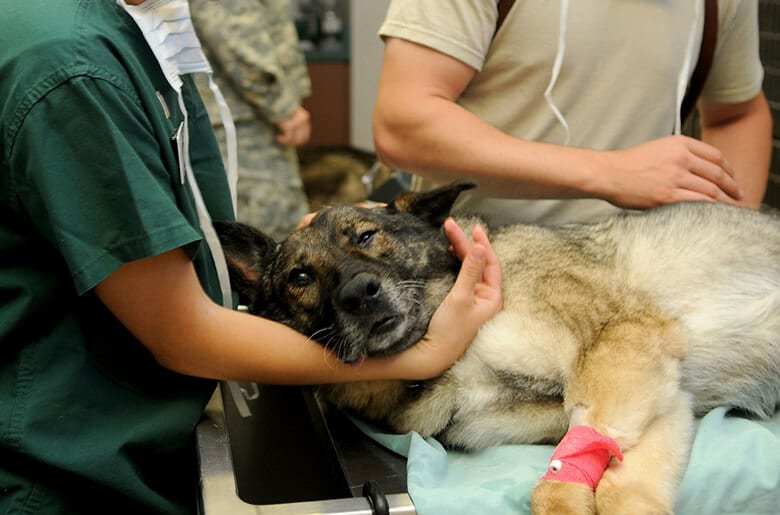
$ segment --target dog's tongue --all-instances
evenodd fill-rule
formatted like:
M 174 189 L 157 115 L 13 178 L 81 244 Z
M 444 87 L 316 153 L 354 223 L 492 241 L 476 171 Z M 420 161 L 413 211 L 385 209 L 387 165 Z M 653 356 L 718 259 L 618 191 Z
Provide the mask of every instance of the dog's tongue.
M 361 366 L 365 361 L 366 358 L 364 354 L 360 354 L 356 360 L 351 363 L 352 366 L 357 367 Z

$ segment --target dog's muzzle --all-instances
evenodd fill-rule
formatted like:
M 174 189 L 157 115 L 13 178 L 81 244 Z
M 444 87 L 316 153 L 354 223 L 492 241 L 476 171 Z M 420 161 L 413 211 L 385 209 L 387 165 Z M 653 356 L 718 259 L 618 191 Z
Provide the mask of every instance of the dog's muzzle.
M 376 307 L 382 291 L 382 287 L 381 280 L 375 275 L 369 272 L 361 272 L 354 275 L 344 282 L 339 289 L 337 297 L 340 306 L 345 312 L 353 314 L 363 310 L 370 310 Z

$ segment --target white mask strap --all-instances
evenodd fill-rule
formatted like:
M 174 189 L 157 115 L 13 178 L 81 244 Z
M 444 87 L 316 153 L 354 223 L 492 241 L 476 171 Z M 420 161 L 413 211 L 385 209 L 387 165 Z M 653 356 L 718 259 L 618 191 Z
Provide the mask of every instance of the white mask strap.
M 694 0 L 694 12 L 693 21 L 689 35 L 686 52 L 678 78 L 676 96 L 676 112 L 675 119 L 674 134 L 680 135 L 682 129 L 681 110 L 682 103 L 690 80 L 691 70 L 691 66 L 693 62 L 693 56 L 695 48 L 695 38 L 699 22 L 702 18 L 702 6 L 703 0 Z
M 179 95 L 179 104 L 184 116 L 184 120 L 177 131 L 177 140 L 178 146 L 180 175 L 185 175 L 192 191 L 197 212 L 200 226 L 207 244 L 211 252 L 214 262 L 222 295 L 222 305 L 232 310 L 232 292 L 226 262 L 222 248 L 213 226 L 212 222 L 197 182 L 189 155 L 189 137 L 187 127 L 187 114 L 181 93 Z
M 217 273 L 222 297 L 222 305 L 228 309 L 233 309 L 232 302 L 232 293 L 227 265 L 223 250 L 213 225 L 191 166 L 187 165 L 186 169 L 187 177 L 194 199 L 201 229 L 212 256 Z M 245 418 L 251 416 L 252 414 L 240 384 L 234 381 L 226 381 L 229 392 L 240 415 Z M 247 383 L 248 387 L 256 392 L 258 386 L 253 383 Z M 188 164 L 190 159 L 186 158 Z
M 567 121 L 555 103 L 552 97 L 552 91 L 556 83 L 560 73 L 565 52 L 565 37 L 567 29 L 567 16 L 569 4 L 569 0 L 562 0 L 559 23 L 559 33 L 557 50 L 549 84 L 544 92 L 544 96 L 549 106 L 557 119 L 564 128 L 565 134 L 564 145 L 568 145 L 571 138 L 570 129 Z
M 183 119 L 176 136 L 179 159 L 180 178 L 183 185 L 186 179 L 189 183 L 192 191 L 200 226 L 213 258 L 221 290 L 223 306 L 232 309 L 232 292 L 226 262 L 222 248 L 213 226 L 212 222 L 198 185 L 190 159 L 189 150 L 188 114 L 184 104 L 183 95 L 179 92 L 178 97 L 179 106 L 183 115 Z
M 216 82 L 213 79 L 213 75 L 208 73 L 209 87 L 214 95 L 220 110 L 220 116 L 225 131 L 227 154 L 227 175 L 235 216 L 237 213 L 237 183 L 238 177 L 237 154 L 237 139 L 235 125 L 228 105 Z
M 178 103 L 183 119 L 176 133 L 176 139 L 178 144 L 179 158 L 179 167 L 180 181 L 183 186 L 186 182 L 187 170 L 191 168 L 189 148 L 188 114 L 186 109 L 181 91 L 177 91 L 177 97 Z

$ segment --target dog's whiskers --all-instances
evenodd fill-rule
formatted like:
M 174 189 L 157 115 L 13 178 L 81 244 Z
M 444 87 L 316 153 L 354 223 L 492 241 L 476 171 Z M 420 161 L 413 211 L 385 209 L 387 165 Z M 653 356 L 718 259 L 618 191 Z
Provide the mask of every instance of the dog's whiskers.
M 406 287 L 417 288 L 423 288 L 425 285 L 425 281 L 417 279 L 409 279 L 411 280 L 398 281 L 398 286 L 406 288 Z
M 339 342 L 335 334 L 335 326 L 331 325 L 317 330 L 309 336 L 309 340 L 315 340 L 321 344 L 323 360 L 330 368 L 332 365 L 332 360 L 328 359 L 329 354 L 335 354 L 337 359 L 341 360 L 338 350 Z
M 343 361 L 346 357 L 343 352 L 346 348 L 345 343 L 346 339 L 343 337 L 338 337 L 336 334 L 336 330 L 334 324 L 317 330 L 309 336 L 309 340 L 315 340 L 322 345 L 324 354 L 330 351 L 334 353 L 338 359 Z
M 329 337 L 328 332 L 333 332 L 335 328 L 333 325 L 330 325 L 317 330 L 313 333 L 308 336 L 309 340 L 320 341 L 320 338 L 328 339 Z M 323 343 L 325 342 L 320 342 Z

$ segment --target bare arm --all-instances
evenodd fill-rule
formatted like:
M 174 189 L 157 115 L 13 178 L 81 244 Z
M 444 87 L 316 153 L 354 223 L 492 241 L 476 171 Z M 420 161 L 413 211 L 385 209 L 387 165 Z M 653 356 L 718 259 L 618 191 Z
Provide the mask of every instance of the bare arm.
M 494 315 L 500 307 L 501 274 L 497 259 L 483 233 L 474 233 L 477 244 L 472 247 L 459 229 L 450 228 L 457 255 L 465 258 L 457 283 L 435 315 L 428 332 L 421 343 L 396 356 L 369 359 L 361 366 L 344 365 L 317 343 L 281 324 L 251 315 L 226 309 L 213 302 L 202 289 L 191 262 L 185 252 L 180 249 L 123 265 L 95 288 L 97 295 L 123 324 L 149 349 L 161 365 L 180 373 L 223 380 L 237 380 L 281 384 L 310 384 L 375 379 L 421 379 L 438 375 L 448 368 L 465 350 L 481 324 Z
M 719 150 L 709 145 L 682 136 L 664 138 L 627 151 L 603 152 L 528 141 L 505 134 L 458 105 L 456 101 L 475 73 L 474 69 L 459 61 L 429 48 L 400 39 L 388 38 L 386 45 L 374 117 L 374 138 L 379 157 L 389 165 L 414 171 L 439 182 L 465 177 L 478 179 L 482 192 L 493 196 L 527 198 L 600 198 L 622 207 L 644 208 L 681 200 L 715 200 L 733 203 L 742 196 L 732 171 Z
M 701 116 L 702 139 L 721 150 L 736 172 L 736 178 L 746 194 L 740 204 L 756 208 L 760 205 L 766 191 L 772 147 L 772 117 L 764 93 L 760 92 L 757 96 L 747 102 L 735 104 L 725 104 L 701 101 L 698 105 Z

